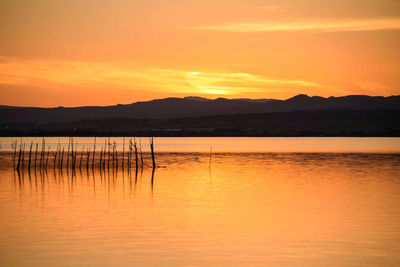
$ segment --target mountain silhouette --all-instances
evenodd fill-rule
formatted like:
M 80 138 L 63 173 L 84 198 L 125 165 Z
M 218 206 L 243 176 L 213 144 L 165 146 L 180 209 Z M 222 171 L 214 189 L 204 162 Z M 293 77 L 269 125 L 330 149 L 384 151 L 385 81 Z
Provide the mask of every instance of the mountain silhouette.
M 0 106 L 0 124 L 2 128 L 7 127 L 11 124 L 29 123 L 34 124 L 65 123 L 70 123 L 85 120 L 104 120 L 116 118 L 135 119 L 168 119 L 223 115 L 242 114 L 255 114 L 284 112 L 311 111 L 339 109 L 366 111 L 371 110 L 389 110 L 398 112 L 400 109 L 400 96 L 383 97 L 379 96 L 353 95 L 338 97 L 330 97 L 326 98 L 317 96 L 310 97 L 303 94 L 285 100 L 263 99 L 234 99 L 218 98 L 213 100 L 199 97 L 192 96 L 183 98 L 171 98 L 159 99 L 143 102 L 136 102 L 131 104 L 108 106 L 92 106 L 63 108 L 65 107 L 49 108 L 25 107 Z

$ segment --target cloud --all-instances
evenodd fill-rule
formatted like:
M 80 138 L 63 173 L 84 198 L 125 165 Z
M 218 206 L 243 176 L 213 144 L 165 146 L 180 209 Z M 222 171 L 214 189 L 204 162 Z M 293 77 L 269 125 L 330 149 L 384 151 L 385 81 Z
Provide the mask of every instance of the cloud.
M 320 85 L 314 82 L 298 80 L 274 79 L 258 75 L 248 73 L 226 72 L 211 72 L 191 71 L 187 71 L 167 69 L 152 69 L 155 73 L 154 77 L 167 77 L 170 81 L 173 79 L 177 81 L 181 81 L 193 88 L 199 93 L 214 94 L 237 94 L 249 92 L 265 92 L 271 90 L 275 92 L 281 91 L 282 92 L 297 88 L 320 87 Z
M 184 29 L 232 32 L 244 32 L 242 33 L 250 32 L 291 32 L 295 31 L 310 32 L 340 32 L 363 31 L 397 30 L 400 30 L 400 18 L 394 18 L 390 19 L 372 19 L 330 20 L 308 21 L 282 22 L 251 23 L 234 23 L 217 25 L 188 27 Z
M 53 60 L 26 60 L 4 58 L 0 59 L 0 84 L 6 84 L 44 87 L 52 90 L 57 87 L 94 88 L 103 88 L 131 90 L 143 89 L 162 92 L 193 94 L 204 94 L 227 95 L 251 92 L 268 92 L 272 90 L 276 92 L 283 92 L 300 88 L 320 87 L 320 85 L 310 81 L 278 79 L 274 79 L 260 75 L 236 72 L 222 72 L 194 70 L 164 69 L 150 69 L 138 66 L 132 63 L 67 61 Z

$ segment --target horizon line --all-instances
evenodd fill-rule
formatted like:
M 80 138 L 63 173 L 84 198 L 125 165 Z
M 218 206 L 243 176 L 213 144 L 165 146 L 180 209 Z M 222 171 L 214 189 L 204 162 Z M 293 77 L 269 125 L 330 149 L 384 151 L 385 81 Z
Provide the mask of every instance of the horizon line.
M 271 98 L 249 98 L 245 97 L 235 98 L 217 97 L 213 99 L 209 98 L 192 95 L 181 97 L 172 97 L 156 98 L 148 100 L 141 100 L 133 102 L 127 103 L 119 103 L 107 105 L 92 105 L 70 106 L 65 106 L 61 105 L 55 106 L 19 106 L 3 104 L 0 104 L 0 107 L 23 108 L 46 108 L 50 109 L 59 108 L 70 108 L 93 107 L 106 107 L 130 105 L 138 103 L 148 102 L 160 100 L 173 99 L 182 99 L 195 98 L 202 99 L 210 101 L 214 101 L 219 99 L 234 100 L 244 100 L 255 101 L 260 100 L 279 101 L 286 101 L 293 98 L 300 96 L 305 96 L 309 98 L 318 97 L 326 99 L 331 98 L 337 98 L 353 96 L 379 97 L 383 97 L 384 98 L 400 96 L 400 95 L 394 95 L 394 94 L 386 96 L 378 95 L 354 94 L 335 96 L 324 97 L 317 95 L 311 95 L 301 93 L 285 99 Z

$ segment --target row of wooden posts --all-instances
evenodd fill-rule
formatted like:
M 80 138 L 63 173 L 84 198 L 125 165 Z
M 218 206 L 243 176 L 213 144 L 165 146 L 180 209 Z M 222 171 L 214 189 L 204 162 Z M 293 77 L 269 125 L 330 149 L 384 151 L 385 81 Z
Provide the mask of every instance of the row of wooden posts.
M 94 137 L 93 148 L 82 149 L 78 152 L 78 144 L 76 140 L 74 143 L 74 138 L 70 136 L 69 140 L 67 150 L 59 143 L 54 151 L 50 150 L 50 145 L 46 150 L 46 140 L 43 138 L 39 149 L 39 143 L 35 143 L 35 150 L 33 141 L 30 142 L 28 157 L 27 163 L 25 157 L 27 153 L 25 150 L 25 143 L 20 143 L 18 148 L 17 140 L 13 145 L 14 150 L 13 155 L 13 168 L 18 171 L 23 168 L 27 167 L 28 169 L 35 168 L 41 168 L 45 169 L 52 166 L 59 169 L 68 168 L 74 169 L 83 167 L 90 168 L 114 168 L 118 169 L 119 166 L 123 168 L 142 168 L 145 166 L 151 166 L 153 169 L 157 167 L 155 160 L 154 145 L 154 137 L 149 138 L 152 162 L 151 165 L 146 165 L 143 158 L 143 153 L 140 140 L 138 144 L 135 138 L 129 140 L 129 146 L 127 152 L 125 149 L 125 136 L 123 139 L 123 148 L 122 152 L 118 152 L 116 142 L 111 143 L 109 138 L 105 140 L 104 146 L 102 146 L 100 152 L 96 152 L 96 137 Z M 99 157 L 96 159 L 95 155 L 99 153 Z

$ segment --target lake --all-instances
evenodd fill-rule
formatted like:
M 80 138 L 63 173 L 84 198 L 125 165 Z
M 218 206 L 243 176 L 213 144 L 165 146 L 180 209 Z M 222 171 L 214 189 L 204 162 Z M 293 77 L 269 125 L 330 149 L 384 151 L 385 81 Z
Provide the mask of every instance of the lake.
M 299 138 L 295 137 L 186 137 L 182 138 L 176 137 L 155 137 L 156 150 L 160 152 L 209 152 L 212 146 L 214 152 L 260 152 L 264 153 L 273 152 L 298 153 L 400 153 L 400 138 L 392 137 L 381 138 L 377 137 L 303 137 Z M 16 141 L 25 143 L 27 149 L 30 142 L 41 143 L 42 137 L 25 137 L 21 138 L 11 137 L 2 137 L 1 142 L 0 151 L 7 151 L 12 150 L 11 145 Z M 106 142 L 116 143 L 118 151 L 123 149 L 122 143 L 124 139 L 120 137 L 113 137 L 109 138 L 101 137 L 96 137 L 96 152 L 103 148 Z M 51 149 L 55 149 L 59 143 L 67 148 L 69 137 L 45 137 L 46 147 L 50 146 Z M 80 137 L 74 139 L 78 144 L 78 149 L 82 149 L 93 148 L 94 137 Z M 143 143 L 143 150 L 148 150 L 149 139 L 145 137 L 136 138 L 137 142 Z M 125 137 L 126 149 L 128 148 L 128 142 L 134 137 Z
M 400 266 L 400 138 L 155 138 L 156 161 L 160 168 L 128 168 L 126 164 L 117 168 L 78 168 L 74 170 L 65 168 L 24 168 L 17 172 L 12 169 L 12 144 L 16 138 L 0 138 L 0 266 L 250 266 Z M 69 138 L 46 138 L 46 146 L 54 150 L 60 142 L 65 148 Z M 148 138 L 140 138 L 143 148 L 145 162 L 150 163 Z M 93 138 L 76 138 L 79 148 L 93 146 Z M 115 141 L 117 150 L 122 151 L 122 138 L 110 138 L 110 144 Z M 28 150 L 30 141 L 41 142 L 41 138 L 21 138 Z M 104 138 L 96 138 L 97 152 L 104 146 Z

